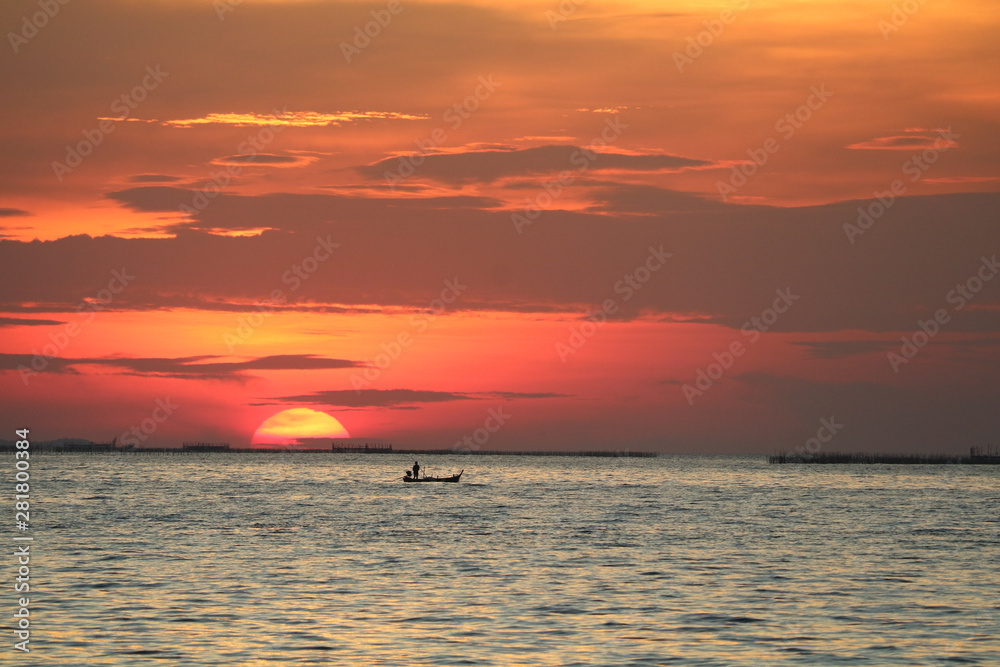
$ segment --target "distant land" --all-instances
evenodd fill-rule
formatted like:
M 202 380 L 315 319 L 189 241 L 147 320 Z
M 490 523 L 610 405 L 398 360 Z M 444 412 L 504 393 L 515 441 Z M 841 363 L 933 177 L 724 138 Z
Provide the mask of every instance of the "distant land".
M 948 455 L 908 455 L 904 454 L 819 452 L 814 454 L 778 454 L 768 456 L 768 462 L 774 464 L 968 464 L 978 465 L 983 464 L 993 465 L 1000 464 L 1000 449 L 972 447 L 968 456 Z
M 210 443 L 200 442 L 186 443 L 180 447 L 143 447 L 119 446 L 114 443 L 101 443 L 79 438 L 61 438 L 56 440 L 31 442 L 31 451 L 57 454 L 78 453 L 162 454 L 202 454 L 206 453 L 237 454 L 275 453 L 280 454 L 363 454 L 370 455 L 403 454 L 407 455 L 550 456 L 622 458 L 655 458 L 662 455 L 656 452 L 621 450 L 584 450 L 580 451 L 476 450 L 466 448 L 434 449 L 395 448 L 389 443 L 373 441 L 370 445 L 354 441 L 346 445 L 341 441 L 332 441 L 329 448 L 305 448 L 233 448 L 227 443 Z M 969 455 L 818 452 L 814 454 L 788 453 L 767 455 L 767 462 L 773 464 L 887 464 L 910 465 L 917 464 L 938 465 L 943 464 L 1000 465 L 1000 447 L 971 447 Z M 0 440 L 0 453 L 15 451 L 15 440 Z
M 206 453 L 239 454 L 254 453 L 289 453 L 356 454 L 459 455 L 497 456 L 504 455 L 535 456 L 568 456 L 630 458 L 653 458 L 660 455 L 655 452 L 622 450 L 592 451 L 540 451 L 448 449 L 397 449 L 385 443 L 374 443 L 369 446 L 353 443 L 347 446 L 333 442 L 329 448 L 287 448 L 277 447 L 233 448 L 227 443 L 189 443 L 179 447 L 144 447 L 118 446 L 113 443 L 100 443 L 85 439 L 71 438 L 61 438 L 56 440 L 31 442 L 31 451 L 50 453 L 110 453 L 133 454 L 183 454 Z M 0 452 L 10 452 L 15 450 L 15 441 L 0 439 Z

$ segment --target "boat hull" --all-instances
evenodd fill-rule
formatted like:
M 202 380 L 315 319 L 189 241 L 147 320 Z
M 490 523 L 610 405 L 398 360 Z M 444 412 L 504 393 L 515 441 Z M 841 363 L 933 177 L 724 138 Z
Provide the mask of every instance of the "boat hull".
M 448 477 L 426 477 L 422 478 L 402 477 L 403 481 L 407 483 L 441 482 L 454 483 L 458 483 L 464 471 L 464 469 L 456 475 Z

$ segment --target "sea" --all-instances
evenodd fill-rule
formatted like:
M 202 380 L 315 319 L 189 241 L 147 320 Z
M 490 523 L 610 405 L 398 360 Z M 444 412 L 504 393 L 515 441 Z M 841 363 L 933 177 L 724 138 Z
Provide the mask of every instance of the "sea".
M 770 465 L 761 457 L 664 456 L 656 458 L 431 455 L 418 457 L 424 474 L 449 475 L 465 469 L 459 484 L 404 484 L 400 478 L 414 458 L 396 454 L 105 454 L 37 454 L 31 458 L 30 543 L 30 653 L 15 651 L 12 585 L 5 584 L 3 665 L 330 665 L 535 666 L 1000 665 L 1000 467 L 949 465 Z M 13 557 L 3 569 L 14 579 Z

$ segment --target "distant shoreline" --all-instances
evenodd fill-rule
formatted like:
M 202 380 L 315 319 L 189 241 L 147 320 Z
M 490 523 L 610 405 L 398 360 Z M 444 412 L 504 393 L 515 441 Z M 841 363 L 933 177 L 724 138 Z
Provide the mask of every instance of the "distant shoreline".
M 958 464 L 967 465 L 1000 465 L 1000 456 L 994 455 L 921 455 L 852 453 L 851 454 L 832 452 L 809 455 L 793 454 L 777 454 L 768 456 L 768 463 L 773 464 L 867 464 L 924 465 Z
M 68 447 L 46 447 L 43 442 L 32 446 L 33 453 L 46 454 L 172 454 L 182 455 L 203 454 L 327 454 L 340 456 L 354 454 L 370 456 L 381 456 L 397 454 L 411 456 L 443 455 L 458 456 L 515 456 L 629 458 L 655 458 L 661 455 L 656 452 L 645 452 L 621 450 L 567 451 L 558 451 L 490 450 L 472 451 L 445 449 L 370 449 L 328 449 L 306 448 L 302 449 L 280 448 L 249 448 L 189 449 L 169 447 L 127 449 L 98 444 Z M 15 450 L 0 446 L 0 452 L 12 452 Z
M 345 447 L 337 445 L 327 448 L 234 448 L 227 446 L 169 447 L 123 448 L 107 443 L 96 443 L 85 441 L 66 442 L 56 441 L 32 443 L 32 454 L 129 454 L 150 455 L 233 454 L 307 454 L 384 456 L 395 454 L 407 456 L 514 456 L 616 458 L 655 458 L 671 455 L 657 452 L 620 450 L 541 450 L 537 451 L 517 450 L 393 449 L 386 447 Z M 967 455 L 863 453 L 844 453 L 836 452 L 809 454 L 787 453 L 767 455 L 765 460 L 770 464 L 877 464 L 900 465 L 1000 465 L 1000 454 L 994 449 L 986 450 L 975 448 Z M 14 442 L 0 441 L 0 453 L 14 453 Z M 742 456 L 758 458 L 764 455 L 747 454 Z

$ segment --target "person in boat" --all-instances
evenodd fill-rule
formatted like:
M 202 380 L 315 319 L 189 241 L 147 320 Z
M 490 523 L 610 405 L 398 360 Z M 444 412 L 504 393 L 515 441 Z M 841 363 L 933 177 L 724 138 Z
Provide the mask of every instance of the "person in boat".
M 414 479 L 417 479 L 419 477 L 419 473 L 420 467 L 417 461 L 415 461 L 412 470 Z

